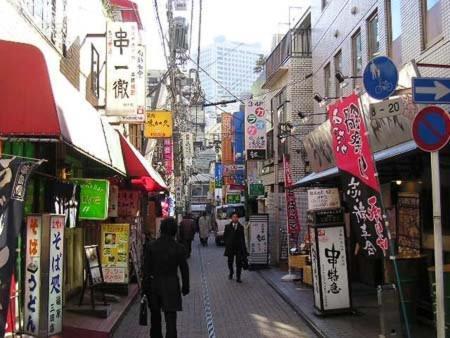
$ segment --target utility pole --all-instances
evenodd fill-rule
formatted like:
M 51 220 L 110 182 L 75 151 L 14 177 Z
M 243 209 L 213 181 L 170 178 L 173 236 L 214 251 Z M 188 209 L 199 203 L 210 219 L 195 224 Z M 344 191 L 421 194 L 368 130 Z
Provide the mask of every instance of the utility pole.
M 273 113 L 273 122 L 274 130 L 273 128 L 274 150 L 274 214 L 274 234 L 272 244 L 272 249 L 271 262 L 276 265 L 279 264 L 280 252 L 280 223 L 279 182 L 279 131 L 279 127 L 278 114 L 280 107 L 278 107 L 274 115 Z

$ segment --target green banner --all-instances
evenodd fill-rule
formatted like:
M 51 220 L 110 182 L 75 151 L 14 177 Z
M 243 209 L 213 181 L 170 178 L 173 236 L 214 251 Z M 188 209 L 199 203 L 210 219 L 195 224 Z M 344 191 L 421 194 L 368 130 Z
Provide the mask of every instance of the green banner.
M 240 194 L 227 194 L 226 199 L 226 203 L 229 204 L 234 204 L 239 203 L 241 202 L 241 198 Z
M 105 220 L 108 216 L 109 185 L 109 180 L 93 179 L 73 179 L 72 181 L 80 186 L 81 190 L 80 197 L 80 206 L 79 219 L 96 220 Z
M 250 184 L 249 193 L 250 196 L 255 197 L 261 196 L 265 194 L 264 185 L 262 184 Z

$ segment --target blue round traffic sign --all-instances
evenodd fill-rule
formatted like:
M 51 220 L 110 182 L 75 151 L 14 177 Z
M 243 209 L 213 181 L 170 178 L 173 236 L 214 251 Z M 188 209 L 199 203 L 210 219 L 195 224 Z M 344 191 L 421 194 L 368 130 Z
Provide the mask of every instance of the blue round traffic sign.
M 398 71 L 391 59 L 385 56 L 378 56 L 369 61 L 364 70 L 363 79 L 364 86 L 369 96 L 379 100 L 382 100 L 392 95 L 396 88 L 398 83 Z
M 412 130 L 414 140 L 419 148 L 425 151 L 430 152 L 440 151 L 450 140 L 450 118 L 447 112 L 441 108 L 434 106 L 430 106 L 421 110 L 416 116 L 413 121 Z

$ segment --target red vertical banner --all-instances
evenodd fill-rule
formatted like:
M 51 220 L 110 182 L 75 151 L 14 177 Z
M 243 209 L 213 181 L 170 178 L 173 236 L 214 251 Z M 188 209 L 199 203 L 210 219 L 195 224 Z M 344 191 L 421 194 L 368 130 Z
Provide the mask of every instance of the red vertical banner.
M 166 139 L 164 139 L 164 147 L 163 154 L 164 162 L 167 174 L 170 176 L 173 172 L 173 140 L 170 138 Z
M 381 206 L 381 199 L 380 186 L 376 174 L 376 169 L 363 116 L 359 107 L 357 95 L 353 94 L 340 101 L 328 106 L 328 114 L 331 124 L 331 130 L 333 142 L 333 148 L 336 164 L 340 172 L 346 198 L 350 213 L 352 230 L 358 240 L 362 252 L 364 256 L 379 257 L 385 255 L 388 248 L 388 239 Z
M 290 160 L 288 155 L 283 155 L 284 174 L 285 182 L 286 212 L 287 210 L 287 230 L 290 235 L 296 235 L 291 237 L 291 238 L 296 240 L 297 236 L 301 232 L 301 227 L 298 212 L 296 205 L 295 193 L 291 190 L 292 184 L 292 177 L 290 164 Z

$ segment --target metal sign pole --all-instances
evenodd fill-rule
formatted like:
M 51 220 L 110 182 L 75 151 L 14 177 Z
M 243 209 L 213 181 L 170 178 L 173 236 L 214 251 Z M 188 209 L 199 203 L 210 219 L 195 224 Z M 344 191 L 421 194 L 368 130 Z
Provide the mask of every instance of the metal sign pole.
M 431 165 L 432 187 L 433 213 L 434 235 L 434 244 L 435 270 L 436 292 L 436 322 L 437 338 L 445 338 L 445 321 L 444 298 L 443 258 L 442 228 L 441 219 L 441 206 L 440 179 L 439 156 L 439 152 L 431 152 Z

